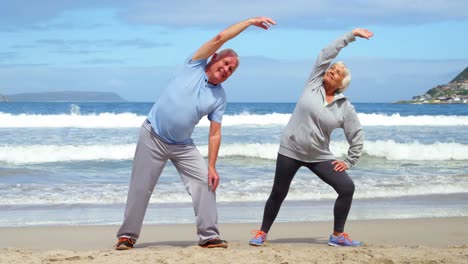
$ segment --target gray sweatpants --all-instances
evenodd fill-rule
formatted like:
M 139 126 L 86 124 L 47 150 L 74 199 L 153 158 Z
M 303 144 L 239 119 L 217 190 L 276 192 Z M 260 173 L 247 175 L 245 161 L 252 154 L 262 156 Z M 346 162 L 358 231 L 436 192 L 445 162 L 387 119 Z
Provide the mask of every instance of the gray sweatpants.
M 211 191 L 208 185 L 208 171 L 206 162 L 194 144 L 188 145 L 178 145 L 168 144 L 163 141 L 156 135 L 149 122 L 145 121 L 141 129 L 133 163 L 131 180 L 129 188 L 125 213 L 123 223 L 117 234 L 117 237 L 126 237 L 138 239 L 149 200 L 156 184 L 168 159 L 170 159 L 178 171 L 187 191 L 191 195 L 196 219 L 197 233 L 199 237 L 199 242 L 202 243 L 215 237 L 219 236 L 217 224 L 217 213 L 215 192 Z

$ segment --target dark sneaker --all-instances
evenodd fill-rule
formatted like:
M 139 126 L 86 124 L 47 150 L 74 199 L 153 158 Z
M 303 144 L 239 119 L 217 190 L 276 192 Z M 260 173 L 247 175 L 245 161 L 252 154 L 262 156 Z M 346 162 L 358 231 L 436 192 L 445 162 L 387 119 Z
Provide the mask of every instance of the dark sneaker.
M 132 249 L 136 241 L 133 239 L 125 237 L 120 237 L 118 241 L 116 245 L 115 244 L 115 249 L 118 250 L 125 250 Z
M 198 245 L 204 248 L 227 248 L 228 246 L 228 245 L 227 241 L 223 240 L 222 240 L 218 237 L 217 237 L 203 243 Z

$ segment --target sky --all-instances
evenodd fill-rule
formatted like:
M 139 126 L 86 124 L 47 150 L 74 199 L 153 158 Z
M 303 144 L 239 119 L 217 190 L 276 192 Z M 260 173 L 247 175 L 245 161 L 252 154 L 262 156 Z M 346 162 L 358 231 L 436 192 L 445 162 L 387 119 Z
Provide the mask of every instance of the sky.
M 358 39 L 340 52 L 337 60 L 342 60 L 351 71 L 352 79 L 346 94 L 352 102 L 392 102 L 411 99 L 437 85 L 449 82 L 468 65 L 468 0 L 350 0 L 346 1 L 330 0 L 247 1 L 179 0 L 175 1 L 141 0 L 126 1 L 122 0 L 44 0 L 38 1 L 16 0 L 0 0 L 0 94 L 58 91 L 96 91 L 115 92 L 129 101 L 153 102 L 165 87 L 175 68 L 203 44 L 230 25 L 255 16 L 268 16 L 278 23 L 267 30 L 252 26 L 225 44 L 224 48 L 233 48 L 240 56 L 240 68 L 223 84 L 230 102 L 296 102 L 320 50 L 330 42 L 357 27 L 365 28 L 375 32 L 370 40 Z

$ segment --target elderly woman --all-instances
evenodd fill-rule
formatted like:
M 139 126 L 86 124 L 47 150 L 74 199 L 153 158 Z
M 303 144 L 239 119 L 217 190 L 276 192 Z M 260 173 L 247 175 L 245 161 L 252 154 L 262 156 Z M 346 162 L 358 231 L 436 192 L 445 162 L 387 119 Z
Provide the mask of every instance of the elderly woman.
M 359 37 L 369 39 L 374 34 L 366 29 L 357 28 L 334 41 L 330 45 L 323 49 L 319 55 L 314 68 L 307 81 L 303 92 L 283 133 L 276 164 L 276 171 L 271 194 L 266 203 L 261 228 L 250 241 L 249 245 L 258 246 L 263 244 L 271 227 L 288 192 L 291 182 L 299 168 L 303 166 L 308 168 L 325 182 L 334 188 L 338 195 L 334 208 L 334 229 L 327 244 L 334 246 L 361 246 L 361 242 L 351 240 L 344 230 L 345 223 L 351 206 L 354 190 L 354 183 L 345 171 L 354 165 L 362 153 L 364 137 L 362 129 L 353 105 L 349 101 L 342 93 L 350 83 L 351 77 L 349 71 L 342 62 L 338 62 L 329 67 L 332 61 L 338 54 L 340 50 Z M 335 128 L 342 128 L 349 144 L 348 156 L 342 161 L 337 160 L 329 150 L 330 136 Z

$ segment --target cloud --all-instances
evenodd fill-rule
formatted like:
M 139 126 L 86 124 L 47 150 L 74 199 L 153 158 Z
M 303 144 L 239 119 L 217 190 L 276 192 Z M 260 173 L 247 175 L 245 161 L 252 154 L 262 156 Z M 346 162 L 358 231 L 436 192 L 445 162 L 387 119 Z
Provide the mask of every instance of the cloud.
M 148 1 L 138 1 L 120 13 L 121 18 L 134 23 L 144 23 L 180 27 L 194 26 L 198 27 L 232 23 L 239 20 L 254 16 L 263 15 L 271 17 L 283 26 L 302 28 L 316 28 L 345 27 L 350 24 L 380 25 L 385 24 L 421 24 L 449 20 L 462 20 L 468 18 L 467 10 L 468 5 L 467 1 L 458 1 L 430 0 L 426 1 L 416 0 L 358 0 L 353 1 L 331 0 L 300 0 L 278 1 L 274 2 L 262 0 L 258 1 L 243 0 L 235 1 L 216 1 L 212 0 L 196 1 L 185 0 L 166 2 L 146 0 Z
M 68 11 L 83 9 L 94 9 L 103 8 L 115 10 L 118 18 L 127 23 L 161 25 L 171 27 L 219 27 L 219 24 L 230 24 L 249 17 L 260 15 L 270 16 L 283 26 L 299 28 L 338 28 L 345 27 L 350 24 L 375 25 L 395 25 L 420 24 L 451 20 L 468 20 L 468 3 L 464 0 L 453 0 L 449 1 L 441 0 L 356 0 L 352 1 L 332 0 L 307 0 L 271 1 L 261 0 L 253 1 L 249 0 L 227 1 L 202 0 L 198 1 L 187 0 L 169 1 L 141 0 L 142 1 L 104 0 L 99 1 L 87 0 L 74 1 L 70 0 L 47 0 L 37 1 L 18 0 L 0 2 L 0 24 L 4 30 L 8 29 L 30 27 L 39 27 Z
M 0 2 L 0 30 L 13 31 L 25 28 L 39 30 L 50 29 L 50 27 L 66 28 L 74 27 L 74 25 L 68 24 L 44 24 L 58 17 L 65 12 L 80 9 L 111 8 L 119 8 L 124 6 L 127 1 L 119 0 L 102 0 L 98 1 L 88 0 L 45 0 L 37 1 L 21 0 L 9 1 L 5 0 Z
M 42 67 L 49 66 L 49 64 L 41 63 L 31 63 L 27 64 L 23 63 L 24 64 L 18 63 L 10 63 L 8 64 L 0 64 L 0 68 L 3 68 L 8 70 L 12 70 L 18 68 L 22 69 L 25 68 L 29 68 Z M 13 71 L 11 74 L 15 75 L 14 74 Z
M 124 64 L 125 62 L 125 60 L 113 59 L 101 59 L 95 58 L 97 59 L 83 60 L 82 63 L 92 65 L 109 64 Z
M 37 48 L 38 47 L 47 48 L 51 50 L 49 51 L 54 53 L 73 54 L 87 54 L 103 52 L 106 51 L 100 47 L 96 45 L 102 41 L 75 40 L 53 39 L 40 39 L 35 42 Z
M 118 47 L 131 47 L 143 49 L 152 48 L 173 46 L 173 44 L 172 43 L 164 42 L 164 43 L 139 39 L 129 39 L 131 40 L 126 40 L 112 41 L 108 44 Z
M 0 52 L 0 62 L 7 61 L 15 58 L 19 55 L 15 52 Z
M 52 52 L 70 54 L 85 54 L 105 52 L 109 48 L 124 48 L 149 49 L 153 48 L 162 47 L 172 46 L 173 44 L 166 42 L 161 42 L 138 39 L 116 40 L 112 39 L 84 40 L 75 40 L 53 39 L 40 39 L 35 42 L 36 45 L 28 45 L 16 46 L 16 48 L 27 48 L 40 46 L 52 48 Z
M 0 31 L 9 32 L 13 33 L 14 32 L 29 31 L 27 30 L 45 32 L 53 30 L 64 30 L 68 31 L 75 30 L 93 30 L 99 28 L 105 27 L 107 25 L 98 23 L 85 25 L 83 24 L 61 23 L 50 23 L 44 22 L 46 23 L 32 24 L 24 24 L 24 22 L 20 24 L 7 23 L 9 24 L 0 24 Z

